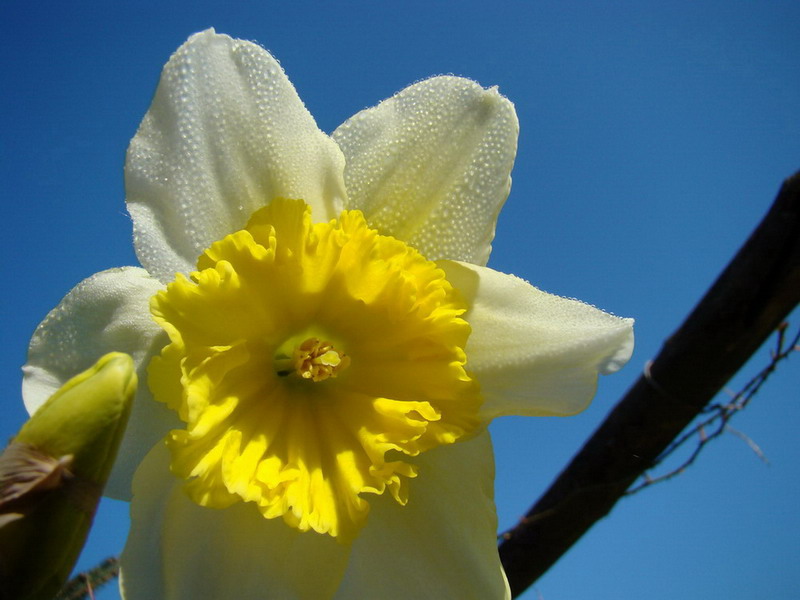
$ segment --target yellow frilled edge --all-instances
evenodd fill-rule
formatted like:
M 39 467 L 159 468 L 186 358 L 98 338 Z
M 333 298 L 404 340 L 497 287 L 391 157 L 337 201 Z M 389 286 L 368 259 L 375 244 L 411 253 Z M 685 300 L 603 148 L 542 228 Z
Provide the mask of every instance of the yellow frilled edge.
M 292 527 L 329 534 L 347 543 L 366 521 L 369 506 L 363 495 L 389 493 L 401 506 L 410 501 L 408 479 L 419 475 L 410 457 L 440 445 L 453 443 L 479 429 L 480 388 L 467 370 L 464 349 L 471 329 L 462 316 L 468 307 L 435 264 L 404 243 L 370 229 L 360 211 L 347 211 L 330 223 L 312 224 L 310 208 L 301 200 L 277 200 L 255 213 L 245 228 L 213 244 L 198 260 L 198 269 L 190 278 L 180 275 L 150 301 L 154 318 L 167 332 L 171 341 L 149 365 L 149 383 L 156 399 L 174 409 L 187 426 L 168 435 L 174 474 L 187 480 L 186 491 L 200 505 L 220 509 L 240 501 L 253 502 L 265 518 L 281 517 Z

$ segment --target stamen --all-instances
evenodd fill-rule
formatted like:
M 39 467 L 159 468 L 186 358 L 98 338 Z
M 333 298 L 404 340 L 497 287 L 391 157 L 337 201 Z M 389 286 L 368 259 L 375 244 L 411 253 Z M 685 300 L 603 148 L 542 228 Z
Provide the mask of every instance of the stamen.
M 309 379 L 316 382 L 335 377 L 350 364 L 350 359 L 347 355 L 336 350 L 330 342 L 321 341 L 317 338 L 313 337 L 306 340 L 293 351 L 293 360 L 294 372 L 304 379 Z

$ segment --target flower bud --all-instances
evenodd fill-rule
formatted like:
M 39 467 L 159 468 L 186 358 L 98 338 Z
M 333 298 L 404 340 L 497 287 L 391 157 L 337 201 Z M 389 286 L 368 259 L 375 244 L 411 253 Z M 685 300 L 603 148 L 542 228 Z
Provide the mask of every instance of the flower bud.
M 121 353 L 110 353 L 101 358 L 94 366 L 68 381 L 35 412 L 0 456 L 0 600 L 50 600 L 65 582 L 84 544 L 98 502 L 112 466 L 126 426 L 137 383 L 132 357 Z

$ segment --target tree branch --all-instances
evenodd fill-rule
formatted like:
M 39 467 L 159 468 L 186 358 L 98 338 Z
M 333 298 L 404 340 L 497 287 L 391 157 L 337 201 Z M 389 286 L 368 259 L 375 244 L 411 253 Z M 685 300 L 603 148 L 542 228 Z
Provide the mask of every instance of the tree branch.
M 516 527 L 506 534 L 499 552 L 515 597 L 551 567 L 597 521 L 606 515 L 630 486 L 714 397 L 800 301 L 800 175 L 800 171 L 784 182 L 773 205 L 760 224 L 683 324 L 665 343 L 659 354 L 551 486 Z
M 54 600 L 83 600 L 88 597 L 94 599 L 93 591 L 119 576 L 119 561 L 118 557 L 113 556 L 106 559 L 96 566 L 89 570 L 78 574 L 65 585 Z
M 768 379 L 777 369 L 780 362 L 789 358 L 791 354 L 800 351 L 800 328 L 787 343 L 786 332 L 790 323 L 784 321 L 776 330 L 776 348 L 772 351 L 769 363 L 746 383 L 740 391 L 735 394 L 728 392 L 731 396 L 729 401 L 711 403 L 704 408 L 700 417 L 693 425 L 674 440 L 660 456 L 655 459 L 651 468 L 660 466 L 683 446 L 688 444 L 690 440 L 697 440 L 696 446 L 689 456 L 681 464 L 667 472 L 654 477 L 647 470 L 636 485 L 626 491 L 625 496 L 629 496 L 655 484 L 666 481 L 682 473 L 697 460 L 705 447 L 711 442 L 726 433 L 730 433 L 743 440 L 764 463 L 770 463 L 757 444 L 743 433 L 731 427 L 729 423 L 734 416 L 746 408 Z

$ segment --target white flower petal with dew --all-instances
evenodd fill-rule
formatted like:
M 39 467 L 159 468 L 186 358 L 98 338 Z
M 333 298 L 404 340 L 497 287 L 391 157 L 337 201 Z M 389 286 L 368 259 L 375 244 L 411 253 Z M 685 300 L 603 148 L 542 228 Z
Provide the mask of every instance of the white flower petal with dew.
M 158 444 L 145 458 L 134 479 L 130 534 L 121 558 L 123 564 L 121 588 L 123 597 L 153 600 L 240 599 L 271 598 L 313 600 L 333 596 L 345 571 L 348 556 L 339 543 L 329 536 L 304 533 L 289 527 L 280 519 L 265 520 L 252 506 L 241 503 L 222 510 L 204 508 L 192 502 L 183 490 L 184 482 L 170 473 L 170 455 L 164 444 Z
M 494 500 L 494 458 L 489 433 L 485 431 L 472 439 L 423 453 L 417 459 L 421 474 L 414 482 L 412 501 L 399 511 L 384 496 L 375 500 L 370 517 L 381 525 L 366 528 L 354 544 L 351 560 L 335 600 L 377 597 L 387 600 L 404 600 L 408 598 L 456 598 L 466 600 L 499 599 L 510 596 L 499 559 L 496 540 L 497 522 Z
M 488 260 L 498 214 L 509 193 L 519 125 L 513 105 L 494 88 L 485 89 L 476 83 L 459 77 L 439 76 L 412 85 L 374 107 L 360 112 L 340 126 L 333 134 L 346 156 L 345 179 L 349 198 L 348 207 L 362 210 L 369 222 L 383 233 L 403 240 L 418 249 L 430 260 L 453 259 L 484 265 Z
M 495 271 L 489 268 L 449 261 L 439 261 L 438 265 L 446 272 L 447 278 L 462 294 L 470 307 L 465 317 L 473 329 L 466 348 L 470 368 L 480 382 L 484 401 L 482 413 L 486 420 L 505 415 L 546 416 L 568 416 L 584 411 L 596 391 L 598 375 L 616 372 L 629 360 L 633 349 L 633 320 L 608 314 L 580 301 L 562 298 L 539 290 L 520 278 Z
M 148 299 L 178 272 L 188 274 L 205 248 L 243 227 L 253 212 L 280 197 L 305 200 L 317 222 L 338 217 L 342 208 L 363 210 L 369 226 L 409 244 L 437 263 L 470 307 L 464 317 L 473 329 L 466 343 L 467 368 L 480 383 L 484 400 L 481 416 L 573 414 L 585 407 L 594 393 L 598 374 L 613 372 L 629 358 L 633 341 L 631 321 L 613 317 L 584 304 L 545 294 L 519 279 L 483 267 L 489 256 L 497 215 L 508 194 L 518 129 L 514 106 L 496 91 L 457 77 L 437 77 L 415 84 L 374 108 L 359 113 L 328 137 L 318 129 L 275 59 L 260 46 L 207 31 L 193 36 L 167 62 L 152 104 L 130 146 L 126 164 L 127 203 L 134 222 L 136 252 L 146 271 L 132 268 L 102 272 L 75 287 L 34 333 L 25 370 L 24 397 L 31 411 L 54 389 L 107 351 L 118 350 L 133 354 L 142 383 L 149 360 L 166 344 L 166 337 L 150 318 Z M 195 505 L 183 492 L 184 482 L 171 474 L 165 446 L 150 447 L 177 425 L 175 416 L 141 384 L 115 472 L 113 495 L 127 498 L 133 466 L 143 459 L 135 479 L 131 533 L 123 557 L 123 588 L 126 599 L 221 597 L 355 598 L 380 597 L 503 598 L 509 594 L 496 549 L 496 519 L 492 495 L 493 461 L 488 432 L 411 457 L 419 474 L 410 483 L 406 507 L 384 495 L 369 494 L 369 518 L 350 546 L 314 532 L 300 533 L 279 519 L 266 519 L 249 503 L 241 502 L 220 510 Z
M 170 59 L 165 67 L 152 103 L 128 149 L 125 180 L 128 209 L 133 219 L 137 257 L 150 274 L 165 283 L 171 280 L 176 272 L 190 273 L 201 252 L 228 233 L 241 229 L 254 211 L 276 197 L 301 198 L 311 205 L 318 220 L 324 221 L 337 215 L 345 199 L 343 177 L 344 158 L 336 143 L 319 130 L 277 61 L 260 46 L 207 31 L 193 35 Z
M 23 395 L 26 407 L 31 414 L 70 378 L 87 369 L 101 356 L 112 351 L 126 352 L 133 357 L 140 383 L 125 435 L 104 493 L 113 498 L 130 500 L 130 483 L 134 472 L 152 444 L 163 438 L 166 431 L 181 424 L 175 414 L 162 405 L 154 401 L 146 385 L 149 360 L 167 341 L 164 331 L 153 322 L 148 309 L 150 298 L 163 286 L 140 268 L 128 267 L 100 272 L 85 280 L 73 289 L 36 329 L 29 346 L 28 361 L 24 368 Z
M 398 511 L 390 498 L 375 498 L 371 516 L 381 527 L 368 527 L 354 543 L 349 562 L 340 545 L 327 536 L 303 534 L 276 520 L 265 520 L 241 503 L 221 512 L 196 506 L 182 491 L 182 482 L 169 474 L 169 454 L 162 445 L 149 452 L 134 480 L 131 533 L 121 560 L 124 565 L 122 589 L 126 598 L 158 598 L 162 600 L 193 600 L 197 598 L 295 598 L 299 600 L 373 598 L 377 592 L 382 600 L 404 600 L 408 598 L 455 598 L 470 600 L 505 597 L 508 593 L 499 562 L 495 539 L 497 523 L 493 498 L 494 464 L 489 434 L 485 432 L 470 441 L 422 454 L 419 460 L 422 476 L 415 484 L 415 501 Z M 280 573 L 282 577 L 260 577 L 261 573 Z M 452 561 L 456 550 L 462 560 Z

